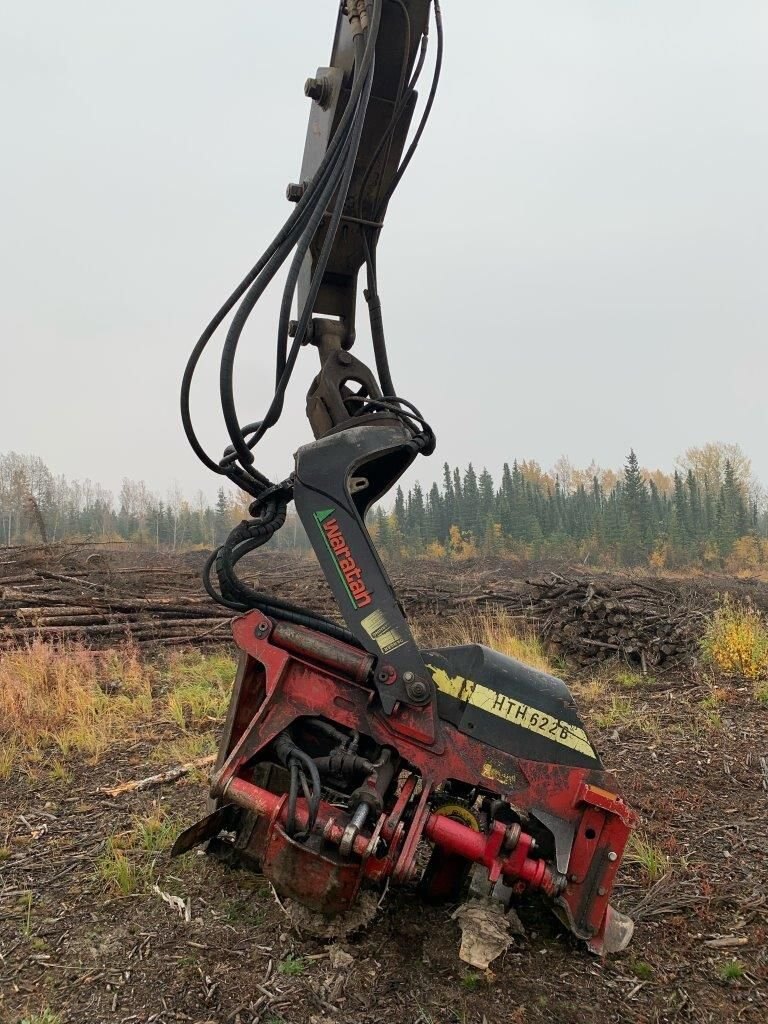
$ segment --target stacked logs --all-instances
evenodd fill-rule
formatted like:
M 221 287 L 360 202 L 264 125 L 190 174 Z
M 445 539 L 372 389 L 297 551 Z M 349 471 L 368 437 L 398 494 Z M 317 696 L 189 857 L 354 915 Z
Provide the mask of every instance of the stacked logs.
M 107 558 L 76 560 L 68 548 L 69 560 L 75 567 L 62 569 L 59 558 L 27 549 L 7 549 L 0 565 L 0 649 L 28 643 L 37 638 L 49 641 L 84 640 L 95 646 L 109 646 L 127 639 L 139 644 L 178 644 L 227 642 L 230 613 L 210 600 L 202 593 L 197 574 L 182 567 L 141 565 L 113 567 Z
M 674 667 L 695 662 L 708 609 L 699 594 L 677 587 L 646 583 L 637 580 L 572 578 L 550 573 L 545 579 L 527 581 L 532 590 L 528 611 L 544 638 L 579 664 L 585 665 L 618 657 L 641 668 L 644 673 L 656 666 Z
M 672 667 L 694 661 L 706 618 L 718 595 L 700 585 L 570 571 L 568 576 L 555 572 L 525 581 L 523 572 L 506 563 L 452 564 L 420 561 L 417 566 L 396 563 L 392 576 L 394 587 L 412 621 L 426 627 L 454 617 L 471 640 L 478 626 L 470 620 L 483 609 L 500 610 L 532 627 L 570 659 L 583 666 L 617 657 L 647 671 L 661 664 Z M 77 639 L 106 647 L 127 638 L 144 645 L 228 643 L 231 612 L 210 600 L 202 589 L 199 574 L 206 552 L 166 555 L 144 549 L 96 551 L 91 547 L 51 546 L 0 550 L 0 649 L 40 638 L 53 641 Z M 253 564 L 259 576 L 246 580 L 261 590 L 339 620 L 339 611 L 315 561 L 278 552 L 263 552 Z

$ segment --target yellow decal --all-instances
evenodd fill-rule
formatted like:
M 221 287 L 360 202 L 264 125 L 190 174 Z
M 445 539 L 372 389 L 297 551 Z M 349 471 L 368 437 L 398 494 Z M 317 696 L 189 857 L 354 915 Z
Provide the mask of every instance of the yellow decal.
M 485 778 L 492 779 L 508 787 L 512 787 L 517 779 L 513 774 L 506 772 L 489 762 L 484 764 L 481 773 Z
M 537 709 L 461 676 L 449 676 L 443 669 L 427 664 L 436 686 L 442 692 L 545 738 L 596 759 L 596 754 L 583 729 L 549 715 Z
M 380 610 L 375 610 L 360 621 L 369 636 L 373 639 L 384 654 L 391 652 L 406 644 L 407 640 L 398 633 L 397 629 L 388 622 L 384 613 Z

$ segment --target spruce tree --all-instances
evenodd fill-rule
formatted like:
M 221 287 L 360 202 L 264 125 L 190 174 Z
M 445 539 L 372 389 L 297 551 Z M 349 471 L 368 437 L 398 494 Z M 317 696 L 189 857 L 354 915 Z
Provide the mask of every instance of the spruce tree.
M 649 497 L 645 481 L 640 470 L 635 451 L 631 449 L 625 465 L 624 473 L 622 501 L 625 522 L 622 543 L 622 552 L 624 564 L 637 565 L 644 561 L 649 551 Z

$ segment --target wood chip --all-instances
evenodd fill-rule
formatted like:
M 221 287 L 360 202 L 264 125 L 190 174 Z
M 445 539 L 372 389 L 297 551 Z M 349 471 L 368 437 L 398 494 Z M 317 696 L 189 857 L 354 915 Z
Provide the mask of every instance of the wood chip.
M 744 936 L 740 937 L 736 936 L 725 936 L 705 941 L 704 945 L 711 948 L 726 948 L 743 946 L 749 944 L 749 939 Z

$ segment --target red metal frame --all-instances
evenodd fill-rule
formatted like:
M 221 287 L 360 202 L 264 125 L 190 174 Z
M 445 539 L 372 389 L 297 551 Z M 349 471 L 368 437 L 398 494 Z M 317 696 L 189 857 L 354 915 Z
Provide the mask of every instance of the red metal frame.
M 613 778 L 606 772 L 520 759 L 479 742 L 438 718 L 434 702 L 424 709 L 399 706 L 388 716 L 379 711 L 374 693 L 363 684 L 366 655 L 335 640 L 330 645 L 311 631 L 292 626 L 289 635 L 256 610 L 234 621 L 234 638 L 246 656 L 229 721 L 223 760 L 212 781 L 212 796 L 238 805 L 259 816 L 255 852 L 266 874 L 284 891 L 325 912 L 339 912 L 351 903 L 363 878 L 403 883 L 415 876 L 417 844 L 424 838 L 457 863 L 479 863 L 488 869 L 490 879 L 536 888 L 553 898 L 570 929 L 600 951 L 611 890 L 635 816 L 617 793 Z M 316 715 L 369 736 L 378 744 L 394 748 L 410 770 L 391 808 L 384 808 L 371 836 L 357 835 L 347 859 L 336 851 L 350 817 L 341 809 L 321 802 L 313 836 L 305 843 L 297 843 L 286 834 L 286 798 L 255 785 L 245 777 L 260 751 L 296 719 Z M 555 816 L 573 829 L 574 837 L 565 878 L 544 858 L 533 856 L 534 837 L 516 826 L 509 828 L 497 820 L 486 834 L 430 809 L 429 798 L 436 788 L 451 779 L 496 793 L 522 815 L 539 811 Z M 306 828 L 309 813 L 304 799 L 297 800 L 298 827 Z

